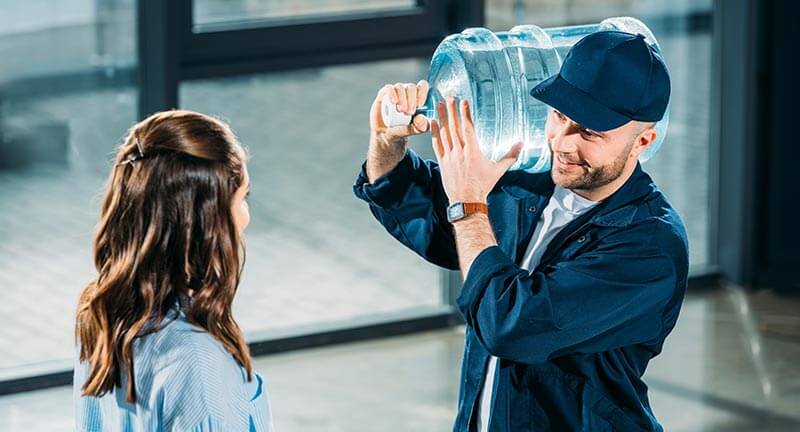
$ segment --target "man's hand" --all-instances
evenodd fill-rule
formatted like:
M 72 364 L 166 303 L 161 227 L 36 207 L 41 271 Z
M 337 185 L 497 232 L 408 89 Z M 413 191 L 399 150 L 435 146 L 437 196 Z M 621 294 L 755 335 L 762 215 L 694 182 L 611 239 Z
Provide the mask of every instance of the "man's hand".
M 423 133 L 428 130 L 428 119 L 422 115 L 415 115 L 410 125 L 388 127 L 384 124 L 381 113 L 381 105 L 385 96 L 388 96 L 392 104 L 396 104 L 398 111 L 411 115 L 420 107 L 424 105 L 429 89 L 429 84 L 423 80 L 416 84 L 402 83 L 384 86 L 378 93 L 372 105 L 370 113 L 370 139 L 366 169 L 370 184 L 392 170 L 405 156 L 407 141 L 407 137 Z
M 514 164 L 522 148 L 521 143 L 516 143 L 500 161 L 495 162 L 486 157 L 479 149 L 468 102 L 463 100 L 457 108 L 454 98 L 447 98 L 447 104 L 440 103 L 437 107 L 439 122 L 432 120 L 431 125 L 433 147 L 440 167 L 444 189 L 451 203 L 460 202 L 479 202 L 486 203 L 488 195 L 502 175 Z M 463 277 L 467 277 L 468 272 L 477 256 L 486 248 L 497 245 L 489 218 L 483 214 L 475 214 L 453 223 L 460 266 Z
M 522 143 L 515 144 L 501 160 L 495 162 L 486 157 L 479 149 L 469 103 L 463 99 L 457 108 L 455 99 L 447 97 L 447 102 L 436 106 L 439 121 L 431 120 L 432 143 L 440 168 L 444 189 L 451 203 L 460 202 L 486 202 L 488 195 L 501 177 L 516 161 L 522 148 Z

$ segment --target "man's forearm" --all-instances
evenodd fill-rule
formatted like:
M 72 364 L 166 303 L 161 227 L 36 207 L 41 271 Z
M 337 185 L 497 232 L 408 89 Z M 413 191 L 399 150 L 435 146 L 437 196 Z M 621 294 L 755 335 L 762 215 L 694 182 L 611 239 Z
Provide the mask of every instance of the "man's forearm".
M 456 239 L 456 243 L 462 275 L 465 279 L 474 261 L 481 252 L 486 249 L 497 244 L 490 221 L 487 215 L 480 213 L 476 213 L 462 220 L 458 221 L 453 224 Z
M 405 139 L 394 143 L 378 143 L 372 140 L 367 153 L 366 172 L 370 183 L 374 183 L 378 179 L 394 169 L 405 156 L 407 140 Z

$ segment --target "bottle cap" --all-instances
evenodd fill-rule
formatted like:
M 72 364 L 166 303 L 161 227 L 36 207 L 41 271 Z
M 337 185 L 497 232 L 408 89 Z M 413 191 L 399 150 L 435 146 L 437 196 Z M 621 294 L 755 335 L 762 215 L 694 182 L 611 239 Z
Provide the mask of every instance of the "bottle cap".
M 410 124 L 412 116 L 398 111 L 395 104 L 392 103 L 390 98 L 387 94 L 381 101 L 381 109 L 382 119 L 385 125 L 388 127 L 404 126 Z

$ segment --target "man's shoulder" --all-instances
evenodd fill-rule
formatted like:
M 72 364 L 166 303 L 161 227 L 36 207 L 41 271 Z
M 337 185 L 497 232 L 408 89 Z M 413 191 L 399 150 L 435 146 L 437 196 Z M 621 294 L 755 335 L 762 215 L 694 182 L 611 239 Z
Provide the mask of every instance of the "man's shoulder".
M 655 182 L 651 182 L 651 190 L 638 204 L 637 209 L 636 222 L 652 223 L 658 232 L 671 233 L 685 239 L 686 235 L 686 229 L 682 218 L 663 191 L 657 186 Z
M 673 257 L 681 267 L 688 266 L 688 235 L 682 218 L 663 192 L 652 182 L 651 191 L 636 202 L 630 205 L 636 208 L 630 223 L 625 230 L 632 234 L 637 232 L 643 247 L 659 249 Z

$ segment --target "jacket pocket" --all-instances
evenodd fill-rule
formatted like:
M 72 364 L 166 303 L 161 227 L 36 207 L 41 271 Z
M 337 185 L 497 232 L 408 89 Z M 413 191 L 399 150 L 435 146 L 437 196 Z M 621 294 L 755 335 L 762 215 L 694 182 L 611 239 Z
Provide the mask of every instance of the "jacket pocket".
M 582 385 L 582 426 L 581 431 L 590 432 L 590 431 L 619 432 L 628 431 L 632 429 L 621 429 L 614 424 L 614 420 L 621 411 L 612 403 L 600 393 L 587 385 Z
M 586 383 L 584 378 L 549 368 L 528 371 L 529 383 L 528 396 L 530 400 L 530 408 L 532 425 L 531 429 L 535 431 L 582 432 L 638 432 L 644 430 L 624 414 L 622 410 L 602 393 Z
M 534 418 L 537 414 L 537 407 L 532 404 L 531 396 L 527 391 L 529 383 L 527 379 L 528 367 L 522 364 L 510 362 L 500 359 L 500 366 L 510 368 L 509 372 L 507 376 L 509 381 L 508 391 L 503 399 L 506 401 L 507 410 L 504 415 L 506 421 L 505 430 L 517 432 L 537 432 L 540 430 L 533 427 L 534 422 Z
M 591 407 L 589 411 L 584 417 L 583 430 L 588 431 L 600 430 L 618 432 L 645 432 L 648 430 L 643 428 L 625 414 L 623 410 L 614 403 L 603 394 L 589 385 L 583 385 L 584 408 Z

